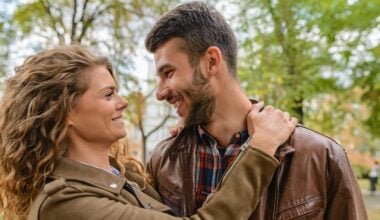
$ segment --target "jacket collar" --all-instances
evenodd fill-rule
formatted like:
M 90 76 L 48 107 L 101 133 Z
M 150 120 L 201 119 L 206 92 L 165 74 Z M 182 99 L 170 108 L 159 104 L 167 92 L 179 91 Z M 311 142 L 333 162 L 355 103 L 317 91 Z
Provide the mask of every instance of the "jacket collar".
M 275 154 L 275 156 L 279 161 L 281 164 L 285 159 L 286 157 L 291 155 L 295 152 L 295 148 L 288 143 L 290 142 L 286 142 L 278 148 Z
M 81 182 L 95 186 L 116 194 L 120 194 L 121 191 L 124 185 L 127 181 L 125 177 L 120 177 L 101 169 L 77 162 L 64 157 L 61 157 L 57 162 L 53 171 L 50 177 L 54 179 L 64 178 L 66 180 L 70 181 Z

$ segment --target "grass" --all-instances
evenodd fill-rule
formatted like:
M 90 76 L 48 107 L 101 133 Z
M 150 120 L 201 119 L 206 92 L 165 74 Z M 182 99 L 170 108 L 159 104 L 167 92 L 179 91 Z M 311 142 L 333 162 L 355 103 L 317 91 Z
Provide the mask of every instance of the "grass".
M 380 219 L 380 209 L 378 208 L 374 208 L 376 209 L 367 209 L 368 215 L 369 220 L 373 220 Z M 360 188 L 364 190 L 368 190 L 369 188 L 369 180 L 367 179 L 358 179 L 358 181 Z M 377 187 L 378 191 L 380 188 L 380 182 L 378 182 Z M 365 199 L 365 196 L 364 197 Z
M 376 220 L 380 219 L 380 210 L 367 210 L 368 212 L 368 216 L 369 220 L 374 220 L 378 219 Z
M 369 190 L 370 186 L 369 180 L 367 179 L 358 179 L 358 181 L 359 185 L 362 190 Z M 380 181 L 378 181 L 378 185 L 377 183 L 376 187 L 379 192 L 380 188 Z
M 361 189 L 369 189 L 369 180 L 367 179 L 358 179 L 358 182 Z

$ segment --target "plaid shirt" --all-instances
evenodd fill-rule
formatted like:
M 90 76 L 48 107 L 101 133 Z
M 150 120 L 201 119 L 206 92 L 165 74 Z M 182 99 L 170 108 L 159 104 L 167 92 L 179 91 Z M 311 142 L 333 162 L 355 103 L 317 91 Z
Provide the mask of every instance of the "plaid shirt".
M 198 141 L 198 145 L 194 151 L 194 179 L 195 186 L 194 188 L 196 208 L 200 208 L 209 194 L 215 190 L 225 171 L 235 158 L 240 150 L 240 148 L 249 137 L 247 129 L 233 135 L 228 146 L 226 148 L 218 147 L 217 141 L 200 126 L 198 126 L 198 132 L 199 136 Z

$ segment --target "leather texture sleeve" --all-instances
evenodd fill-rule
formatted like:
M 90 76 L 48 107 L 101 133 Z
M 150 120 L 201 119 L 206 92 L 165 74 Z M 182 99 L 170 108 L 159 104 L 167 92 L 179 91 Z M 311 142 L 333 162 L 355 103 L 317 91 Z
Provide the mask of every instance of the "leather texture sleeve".
M 369 219 L 368 218 L 362 195 L 355 175 L 352 169 L 345 152 L 341 147 L 335 149 L 339 149 L 334 152 L 335 157 L 330 158 L 331 163 L 333 167 L 327 194 L 328 194 L 327 209 L 324 218 L 327 219 L 337 219 L 354 220 L 358 219 L 363 220 Z

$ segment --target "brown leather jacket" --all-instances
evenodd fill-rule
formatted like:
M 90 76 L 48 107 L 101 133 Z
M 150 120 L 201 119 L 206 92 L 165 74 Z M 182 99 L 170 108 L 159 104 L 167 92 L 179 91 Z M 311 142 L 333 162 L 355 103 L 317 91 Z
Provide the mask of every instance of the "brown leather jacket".
M 259 205 L 249 219 L 262 220 L 281 219 L 321 219 L 346 220 L 355 219 L 364 220 L 368 218 L 358 183 L 343 148 L 334 140 L 302 126 L 298 126 L 288 142 L 279 148 L 275 157 L 281 162 L 268 189 L 262 197 Z M 163 141 L 155 149 L 150 160 L 147 165 L 148 170 L 154 178 L 154 185 L 159 192 L 163 201 L 180 215 L 187 216 L 195 213 L 193 193 L 193 157 L 192 150 L 196 145 L 198 136 L 194 128 L 182 132 L 177 136 Z M 187 138 L 187 144 L 176 144 L 179 138 Z M 242 197 L 242 202 L 247 199 Z

